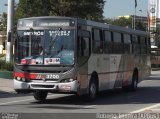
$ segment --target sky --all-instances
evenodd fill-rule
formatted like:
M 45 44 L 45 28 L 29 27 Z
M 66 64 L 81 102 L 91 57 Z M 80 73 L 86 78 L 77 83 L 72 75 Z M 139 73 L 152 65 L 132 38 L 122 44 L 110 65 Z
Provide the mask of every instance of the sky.
M 135 12 L 135 0 L 105 0 L 107 1 L 104 7 L 104 14 L 102 14 L 106 17 L 104 18 L 118 18 L 118 16 L 131 15 L 133 15 Z M 136 15 L 140 15 L 141 17 L 141 15 L 146 16 L 147 14 L 148 0 L 137 0 L 137 2 Z M 7 3 L 8 0 L 0 0 L 0 14 L 2 14 L 2 13 L 7 11 L 7 7 L 3 5 L 6 3 Z M 17 2 L 20 0 L 15 0 L 15 2 Z M 138 11 L 141 10 L 143 11 Z
M 117 18 L 119 16 L 130 15 L 134 15 L 135 13 L 135 0 L 105 0 L 107 1 L 104 7 L 104 14 L 105 18 Z M 137 0 L 136 15 L 142 16 L 146 16 L 147 14 L 148 4 L 148 0 Z

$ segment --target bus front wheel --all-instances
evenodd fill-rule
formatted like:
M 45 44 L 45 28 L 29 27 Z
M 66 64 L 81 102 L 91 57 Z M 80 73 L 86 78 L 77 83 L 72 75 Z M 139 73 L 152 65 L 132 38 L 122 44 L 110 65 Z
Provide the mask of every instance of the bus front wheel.
M 47 91 L 37 91 L 33 93 L 33 95 L 35 99 L 36 100 L 41 101 L 45 101 L 48 93 Z
M 97 83 L 95 79 L 91 79 L 90 83 L 89 84 L 89 92 L 87 96 L 89 100 L 95 100 L 97 95 L 97 92 L 98 88 Z

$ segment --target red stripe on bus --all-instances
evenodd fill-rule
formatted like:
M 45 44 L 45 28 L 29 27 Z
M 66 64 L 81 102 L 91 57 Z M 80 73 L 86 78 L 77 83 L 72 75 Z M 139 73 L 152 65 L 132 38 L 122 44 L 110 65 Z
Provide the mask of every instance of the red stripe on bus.
M 13 73 L 14 77 L 19 77 L 23 78 L 32 79 L 33 80 L 34 78 L 35 80 L 38 74 L 28 73 L 23 73 L 15 72 Z

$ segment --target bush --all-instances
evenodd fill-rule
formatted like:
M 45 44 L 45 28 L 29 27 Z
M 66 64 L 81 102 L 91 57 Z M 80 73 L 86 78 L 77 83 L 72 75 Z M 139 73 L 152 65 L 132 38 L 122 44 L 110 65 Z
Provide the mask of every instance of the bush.
M 4 60 L 0 60 L 0 70 L 5 71 L 13 71 L 13 62 L 7 62 Z

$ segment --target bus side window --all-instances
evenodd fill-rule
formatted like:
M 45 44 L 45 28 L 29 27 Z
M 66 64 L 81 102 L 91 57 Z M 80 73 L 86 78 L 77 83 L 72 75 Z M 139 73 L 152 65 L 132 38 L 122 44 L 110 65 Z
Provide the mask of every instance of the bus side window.
M 129 34 L 123 34 L 124 42 L 124 53 L 126 54 L 130 54 L 131 51 L 130 51 L 131 37 Z
M 78 40 L 78 56 L 89 56 L 90 55 L 89 44 L 89 40 L 90 42 L 89 38 L 81 37 L 79 37 Z
M 151 38 L 147 37 L 147 54 L 151 54 L 151 46 L 150 39 Z
M 132 53 L 135 54 L 139 54 L 140 53 L 140 49 L 139 45 L 138 38 L 136 35 L 132 35 Z
M 78 41 L 77 48 L 78 56 L 82 56 L 87 57 L 90 55 L 90 33 L 87 31 L 79 31 L 78 37 Z
M 95 53 L 99 54 L 103 53 L 103 41 L 102 34 L 102 30 L 98 29 L 92 29 L 92 35 L 93 39 L 92 44 L 93 47 L 92 48 L 93 53 Z
M 141 41 L 140 36 L 138 36 L 138 45 L 137 43 L 138 54 L 142 54 L 141 49 L 141 44 L 140 39 Z
M 140 39 L 140 43 L 141 47 L 140 45 L 141 49 L 141 54 L 147 54 L 147 43 L 146 38 L 141 36 Z
M 113 48 L 112 37 L 111 31 L 104 31 L 104 35 L 105 39 L 104 44 L 104 52 L 107 53 L 112 53 L 112 48 L 113 50 L 112 46 Z
M 120 54 L 124 52 L 123 48 L 122 37 L 121 33 L 117 32 L 113 32 L 113 53 Z

